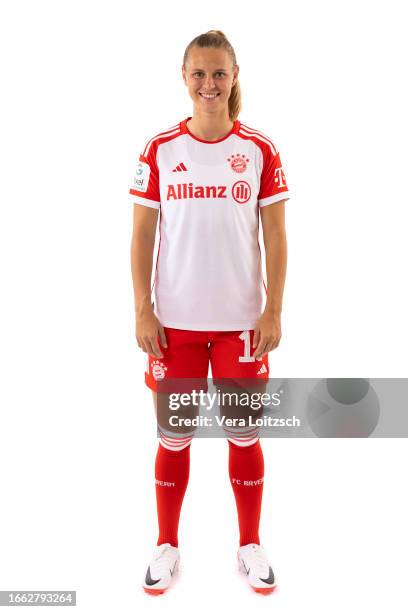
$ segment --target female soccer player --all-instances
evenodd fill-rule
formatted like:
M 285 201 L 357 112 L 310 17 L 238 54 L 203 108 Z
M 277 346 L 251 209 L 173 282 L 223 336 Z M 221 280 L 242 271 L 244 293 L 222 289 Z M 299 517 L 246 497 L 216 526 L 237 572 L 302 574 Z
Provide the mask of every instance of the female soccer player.
M 175 429 L 163 418 L 169 395 L 160 391 L 160 384 L 178 380 L 207 380 L 209 362 L 214 381 L 250 379 L 259 384 L 268 380 L 268 352 L 278 347 L 281 336 L 280 318 L 286 270 L 286 241 L 283 205 L 289 194 L 278 151 L 269 136 L 238 121 L 241 105 L 235 50 L 221 31 L 211 30 L 191 40 L 185 51 L 181 74 L 193 103 L 193 114 L 149 139 L 140 155 L 130 195 L 134 206 L 134 217 L 131 256 L 135 301 L 137 345 L 147 354 L 146 384 L 152 390 L 160 436 L 155 463 L 155 476 L 159 534 L 156 548 L 147 569 L 143 587 L 150 594 L 163 593 L 169 585 L 179 562 L 178 527 L 181 508 L 189 477 L 190 447 L 195 428 Z M 257 427 L 225 428 L 229 449 L 229 476 L 237 507 L 239 530 L 238 562 L 253 590 L 266 594 L 275 589 L 275 578 L 265 550 L 261 545 L 258 533 L 263 489 L 264 463 Z M 268 290 L 263 308 L 261 252 L 258 240 L 259 216 L 262 222 Z M 156 227 L 160 213 L 160 237 L 154 282 L 155 298 L 153 304 L 151 283 Z

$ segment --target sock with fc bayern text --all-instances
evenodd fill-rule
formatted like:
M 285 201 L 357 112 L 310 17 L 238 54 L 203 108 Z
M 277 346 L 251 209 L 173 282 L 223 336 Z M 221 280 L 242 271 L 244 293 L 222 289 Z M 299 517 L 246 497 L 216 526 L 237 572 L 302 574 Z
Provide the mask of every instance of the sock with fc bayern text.
M 229 476 L 235 498 L 237 510 L 240 535 L 240 542 L 239 546 L 243 546 L 252 543 L 260 544 L 259 535 L 259 526 L 261 511 L 264 475 L 264 460 L 260 440 L 257 438 L 255 442 L 248 446 L 240 446 L 229 440 Z
M 179 450 L 171 450 L 162 445 L 159 441 L 155 463 L 155 476 L 157 511 L 159 534 L 157 544 L 158 546 L 163 543 L 170 543 L 173 547 L 178 547 L 178 528 L 181 509 L 186 489 L 188 484 L 190 467 L 190 444 Z

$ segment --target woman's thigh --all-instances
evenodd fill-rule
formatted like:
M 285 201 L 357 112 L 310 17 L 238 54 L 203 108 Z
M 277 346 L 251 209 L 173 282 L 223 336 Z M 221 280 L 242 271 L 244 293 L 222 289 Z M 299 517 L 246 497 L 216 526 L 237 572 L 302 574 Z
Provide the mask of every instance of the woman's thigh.
M 199 405 L 193 402 L 192 394 L 186 394 L 181 403 L 180 398 L 175 394 L 164 393 L 152 391 L 153 401 L 157 424 L 160 429 L 175 434 L 194 433 L 196 426 L 193 419 L 199 415 Z

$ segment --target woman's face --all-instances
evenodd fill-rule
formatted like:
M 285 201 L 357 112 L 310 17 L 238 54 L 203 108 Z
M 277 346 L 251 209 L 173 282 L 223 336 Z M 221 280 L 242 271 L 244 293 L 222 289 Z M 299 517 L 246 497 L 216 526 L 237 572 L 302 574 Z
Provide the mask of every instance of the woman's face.
M 223 108 L 228 107 L 228 99 L 230 95 L 231 89 L 236 80 L 239 70 L 238 66 L 233 67 L 231 57 L 225 49 L 203 48 L 193 47 L 190 51 L 187 61 L 186 67 L 182 67 L 183 79 L 188 88 L 189 94 L 197 110 L 210 113 L 215 112 L 219 113 Z M 215 96 L 205 97 L 205 94 L 216 94 Z

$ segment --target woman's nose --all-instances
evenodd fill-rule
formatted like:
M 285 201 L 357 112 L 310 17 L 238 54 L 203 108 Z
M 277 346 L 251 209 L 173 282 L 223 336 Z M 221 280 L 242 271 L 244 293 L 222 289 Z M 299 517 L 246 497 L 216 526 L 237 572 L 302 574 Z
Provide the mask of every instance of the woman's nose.
M 214 82 L 212 77 L 207 77 L 205 80 L 205 89 L 208 91 L 212 91 L 210 90 L 214 89 Z

